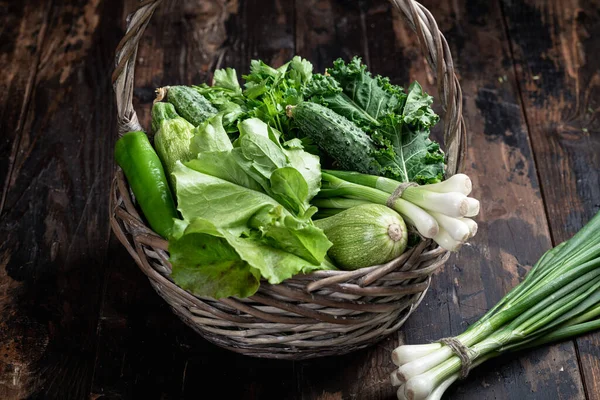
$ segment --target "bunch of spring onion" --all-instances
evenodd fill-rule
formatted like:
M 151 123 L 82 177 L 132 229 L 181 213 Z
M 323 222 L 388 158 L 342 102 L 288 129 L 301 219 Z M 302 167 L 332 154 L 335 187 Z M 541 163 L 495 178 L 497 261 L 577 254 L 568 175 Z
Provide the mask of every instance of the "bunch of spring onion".
M 456 251 L 470 238 L 474 236 L 477 230 L 477 225 L 471 218 L 479 213 L 479 201 L 468 196 L 472 189 L 472 182 L 466 174 L 457 174 L 439 183 L 408 187 L 404 189 L 400 197 L 388 201 L 401 183 L 389 178 L 342 171 L 324 170 L 322 174 L 322 187 L 313 204 L 320 209 L 316 217 L 326 217 L 358 205 L 368 203 L 386 204 L 395 210 L 425 238 L 431 238 L 444 249 Z
M 569 240 L 546 252 L 527 274 L 524 280 L 478 321 L 454 339 L 459 341 L 467 350 L 471 368 L 503 353 L 520 350 L 576 336 L 600 328 L 600 233 L 600 212 L 591 221 Z M 392 385 L 399 386 L 397 393 L 399 399 L 422 400 L 438 400 L 449 386 L 461 376 L 462 361 L 451 348 L 441 342 L 421 345 L 403 345 L 393 350 L 392 359 L 399 368 L 391 374 Z

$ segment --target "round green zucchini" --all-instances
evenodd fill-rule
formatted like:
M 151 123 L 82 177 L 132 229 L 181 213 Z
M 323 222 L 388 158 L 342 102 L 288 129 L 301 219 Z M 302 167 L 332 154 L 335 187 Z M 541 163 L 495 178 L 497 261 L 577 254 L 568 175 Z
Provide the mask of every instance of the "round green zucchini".
M 373 265 L 385 263 L 401 255 L 404 251 L 407 244 L 408 234 L 405 222 L 399 214 L 386 206 L 375 204 L 366 204 L 353 207 L 330 217 L 314 221 L 315 225 L 323 230 L 326 236 L 333 244 L 327 253 L 340 269 L 353 270 Z

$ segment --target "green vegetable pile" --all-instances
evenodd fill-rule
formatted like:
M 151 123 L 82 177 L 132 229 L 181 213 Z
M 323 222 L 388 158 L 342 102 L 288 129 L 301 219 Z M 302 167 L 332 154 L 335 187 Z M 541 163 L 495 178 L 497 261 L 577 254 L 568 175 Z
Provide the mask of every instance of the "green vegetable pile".
M 406 91 L 380 76 L 373 76 L 357 57 L 347 63 L 339 59 L 323 74 L 313 73 L 311 63 L 297 56 L 277 69 L 253 59 L 249 75 L 243 75 L 244 85 L 240 84 L 236 71 L 230 68 L 215 71 L 213 85 L 162 87 L 152 110 L 153 147 L 145 132 L 128 132 L 117 142 L 115 157 L 124 172 L 147 222 L 157 233 L 168 239 L 173 281 L 195 295 L 216 298 L 249 296 L 257 291 L 261 278 L 274 285 L 297 274 L 329 269 L 354 269 L 395 259 L 421 236 L 431 238 L 449 250 L 455 250 L 476 232 L 476 224 L 469 217 L 478 213 L 479 203 L 468 196 L 472 182 L 461 173 L 444 182 L 444 155 L 438 144 L 429 139 L 430 129 L 439 119 L 431 108 L 432 100 L 415 81 Z M 410 182 L 421 185 L 397 192 L 398 185 Z M 411 242 L 405 219 L 414 230 Z

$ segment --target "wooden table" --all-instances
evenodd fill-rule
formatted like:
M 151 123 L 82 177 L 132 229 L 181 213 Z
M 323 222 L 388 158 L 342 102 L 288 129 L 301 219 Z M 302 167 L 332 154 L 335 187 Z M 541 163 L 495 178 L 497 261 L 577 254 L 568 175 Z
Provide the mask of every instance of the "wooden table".
M 389 353 L 399 342 L 418 343 L 460 333 L 512 288 L 545 250 L 573 235 L 600 207 L 600 0 L 426 0 L 450 44 L 462 84 L 469 145 L 467 173 L 474 179 L 476 197 L 482 199 L 478 236 L 436 275 L 425 301 L 397 334 L 371 348 L 347 356 L 301 362 L 258 360 L 224 351 L 204 341 L 174 316 L 108 229 L 108 193 L 114 167 L 112 154 L 116 133 L 115 106 L 109 78 L 113 64 L 113 51 L 123 34 L 124 16 L 135 8 L 135 1 L 101 0 L 2 0 L 0 8 L 0 177 L 3 189 L 0 205 L 0 398 L 119 399 L 395 399 L 387 376 L 393 368 Z M 150 24 L 139 51 L 135 100 L 138 113 L 146 127 L 156 86 L 208 81 L 215 67 L 230 66 L 246 72 L 252 57 L 279 65 L 296 53 L 308 58 L 320 72 L 336 58 L 361 55 L 372 70 L 405 85 L 416 78 L 434 95 L 435 87 L 413 34 L 386 1 L 319 0 L 205 1 L 166 2 Z M 600 333 L 489 362 L 448 392 L 448 399 L 600 399 Z

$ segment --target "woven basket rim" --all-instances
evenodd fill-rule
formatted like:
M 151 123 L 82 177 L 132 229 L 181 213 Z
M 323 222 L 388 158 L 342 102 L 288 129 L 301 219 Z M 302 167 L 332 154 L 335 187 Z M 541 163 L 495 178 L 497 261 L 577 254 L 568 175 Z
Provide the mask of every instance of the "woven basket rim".
M 118 167 L 111 189 L 111 227 L 116 236 L 149 279 L 156 291 L 170 304 L 177 315 L 208 340 L 231 350 L 257 357 L 300 359 L 349 352 L 375 342 L 400 327 L 421 301 L 428 289 L 432 275 L 451 255 L 428 238 L 390 262 L 353 271 L 319 271 L 291 278 L 275 286 L 262 281 L 258 293 L 247 299 L 228 298 L 219 300 L 197 297 L 176 285 L 169 277 L 168 243 L 148 227 L 136 209 L 133 198 L 122 171 Z M 462 113 L 462 94 L 448 45 L 430 12 L 415 0 L 389 0 L 402 13 L 406 21 L 417 34 L 423 53 L 437 77 L 439 97 L 443 114 L 444 141 L 447 158 L 446 176 L 450 176 L 462 169 L 466 149 L 465 128 Z M 143 130 L 132 105 L 135 63 L 139 41 L 154 12 L 163 0 L 144 0 L 127 19 L 127 31 L 116 51 L 116 65 L 112 78 L 117 101 L 119 135 L 132 131 Z M 247 324 L 260 324 L 263 328 L 248 328 Z M 371 329 L 367 324 L 372 320 L 376 327 Z M 278 332 L 284 336 L 272 336 Z

